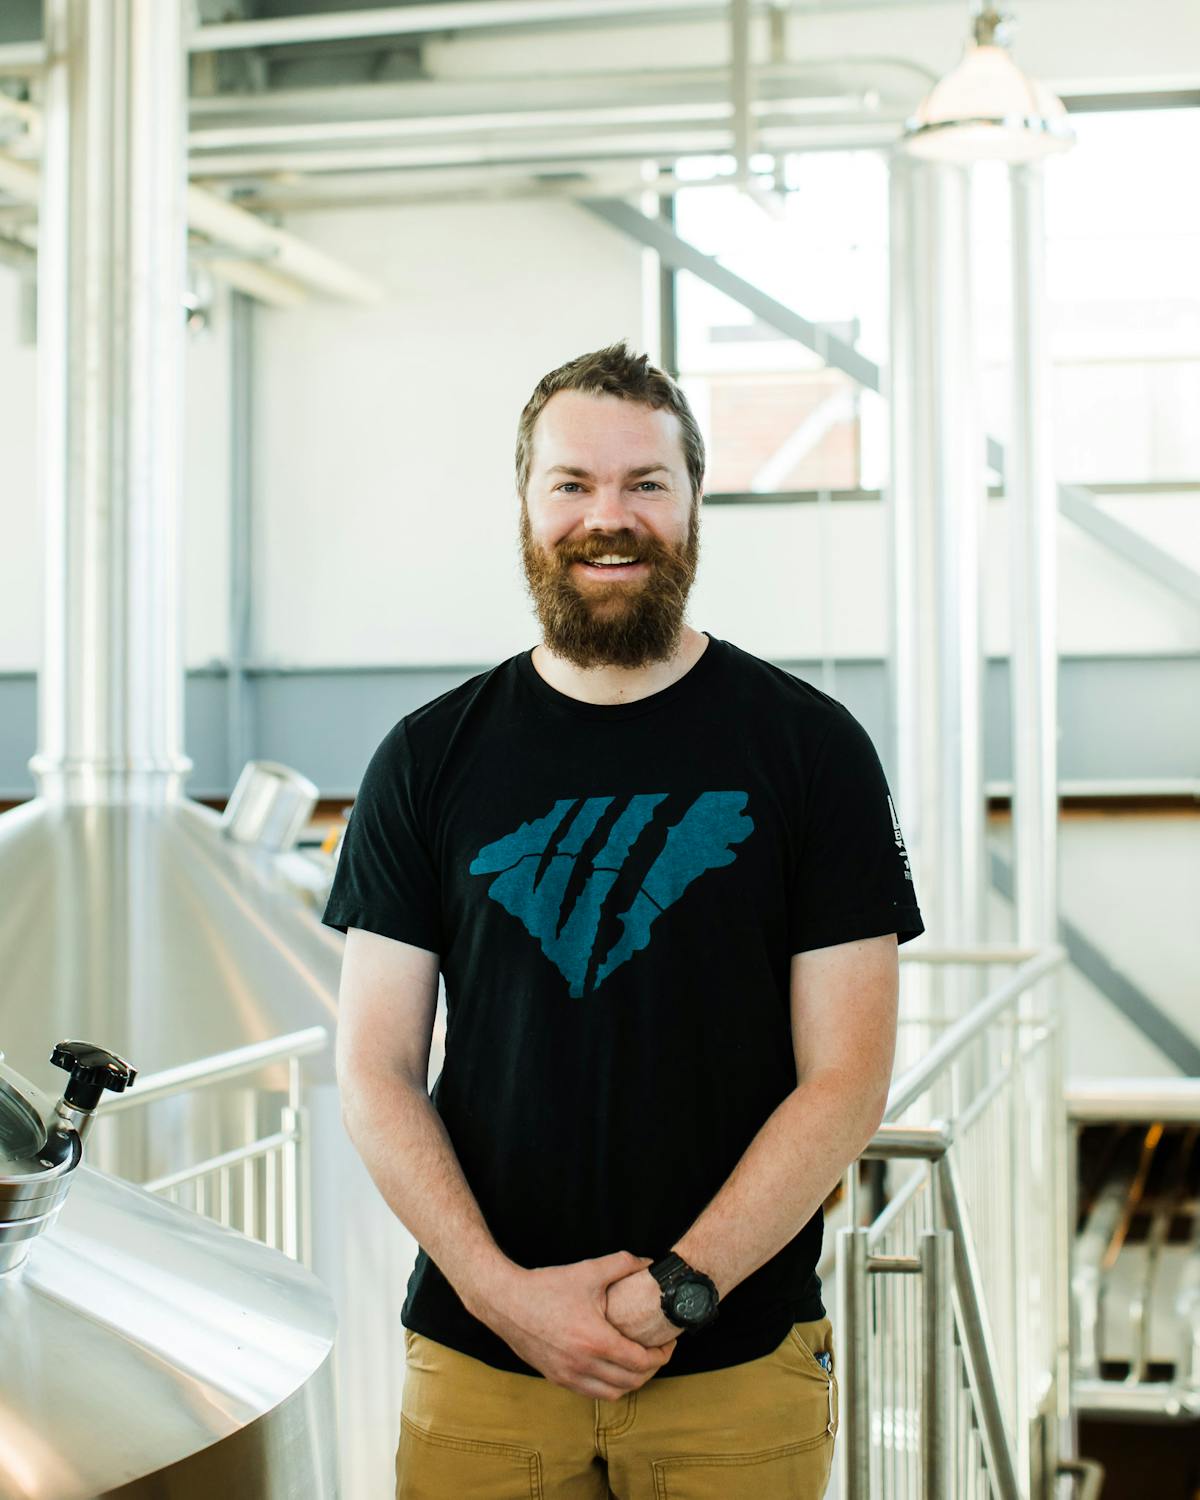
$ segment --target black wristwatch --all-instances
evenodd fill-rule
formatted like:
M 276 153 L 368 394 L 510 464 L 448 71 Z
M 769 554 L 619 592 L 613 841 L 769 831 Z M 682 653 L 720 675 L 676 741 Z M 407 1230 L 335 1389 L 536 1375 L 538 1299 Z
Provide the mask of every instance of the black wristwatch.
M 647 1268 L 658 1282 L 662 1291 L 661 1304 L 663 1312 L 667 1319 L 682 1329 L 696 1331 L 710 1325 L 717 1317 L 719 1297 L 715 1284 L 709 1277 L 691 1267 L 676 1253 L 670 1252 Z

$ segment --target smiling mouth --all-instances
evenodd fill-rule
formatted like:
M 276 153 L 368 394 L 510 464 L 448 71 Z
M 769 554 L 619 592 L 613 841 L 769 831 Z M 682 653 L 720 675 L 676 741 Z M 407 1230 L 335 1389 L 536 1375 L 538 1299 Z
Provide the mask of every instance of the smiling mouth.
M 582 568 L 589 576 L 618 578 L 633 575 L 646 565 L 642 560 L 632 559 L 627 562 L 619 564 L 606 564 L 594 563 L 584 560 L 577 560 L 576 565 Z

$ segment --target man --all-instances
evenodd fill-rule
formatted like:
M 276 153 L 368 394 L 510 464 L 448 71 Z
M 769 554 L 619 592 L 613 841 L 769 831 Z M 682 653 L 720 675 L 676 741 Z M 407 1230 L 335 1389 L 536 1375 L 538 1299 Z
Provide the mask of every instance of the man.
M 325 920 L 347 932 L 337 1061 L 347 1126 L 383 1196 L 421 1245 L 403 1313 L 407 1358 L 396 1488 L 402 1500 L 499 1500 L 516 1495 L 562 1500 L 807 1500 L 825 1493 L 837 1421 L 831 1330 L 816 1274 L 824 1198 L 879 1125 L 894 1053 L 898 944 L 924 931 L 880 762 L 865 731 L 839 703 L 805 682 L 683 622 L 697 561 L 704 446 L 685 397 L 670 379 L 619 344 L 573 360 L 542 379 L 521 416 L 516 453 L 523 563 L 544 640 L 402 718 L 372 757 L 350 820 Z M 429 1099 L 426 1072 L 441 969 L 448 1014 L 445 1065 Z

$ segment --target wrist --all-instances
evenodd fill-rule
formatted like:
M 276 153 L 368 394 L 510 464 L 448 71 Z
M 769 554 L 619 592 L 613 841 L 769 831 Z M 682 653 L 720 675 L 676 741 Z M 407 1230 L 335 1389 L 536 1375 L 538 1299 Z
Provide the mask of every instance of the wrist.
M 681 1330 L 698 1332 L 712 1323 L 719 1313 L 720 1295 L 716 1282 L 702 1270 L 686 1260 L 676 1248 L 653 1263 L 649 1269 L 661 1292 L 660 1306 L 665 1320 Z
M 464 1306 L 471 1315 L 490 1326 L 495 1318 L 504 1316 L 506 1308 L 527 1271 L 497 1250 L 474 1270 L 468 1284 L 460 1295 Z

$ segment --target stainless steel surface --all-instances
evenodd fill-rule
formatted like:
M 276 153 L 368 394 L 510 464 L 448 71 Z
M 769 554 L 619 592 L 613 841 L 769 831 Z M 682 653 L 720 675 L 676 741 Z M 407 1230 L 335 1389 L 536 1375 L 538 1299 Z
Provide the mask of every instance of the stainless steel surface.
M 954 1362 L 953 1281 L 953 1238 L 948 1230 L 923 1232 L 920 1242 L 920 1273 L 923 1281 L 922 1292 L 922 1500 L 944 1500 L 953 1494 L 953 1424 L 952 1420 L 955 1368 Z
M 1074 1406 L 1080 1414 L 1138 1421 L 1193 1424 L 1200 1421 L 1200 1393 L 1173 1381 L 1148 1381 L 1127 1388 L 1123 1382 L 1084 1378 L 1076 1380 L 1073 1392 Z
M 1200 1078 L 1156 1077 L 1152 1078 L 1111 1078 L 1095 1080 L 1069 1080 L 1064 1090 L 1064 1100 L 1068 1116 L 1075 1124 L 1104 1123 L 1116 1121 L 1182 1123 L 1200 1122 Z
M 44 87 L 38 324 L 39 411 L 46 568 L 44 654 L 39 679 L 39 746 L 31 765 L 41 794 L 73 802 L 115 798 L 148 802 L 177 794 L 191 764 L 182 753 L 182 676 L 178 522 L 185 254 L 183 118 L 185 107 L 181 6 L 51 0 L 44 9 L 48 56 Z
M 948 1028 L 919 1063 L 896 1080 L 889 1094 L 885 1120 L 891 1122 L 898 1120 L 927 1089 L 939 1072 L 975 1040 L 1035 982 L 1055 969 L 1065 959 L 1065 950 L 1055 944 L 1022 964 L 1015 973 L 989 993 L 987 999 Z
M 881 1126 L 861 1154 L 863 1159 L 920 1158 L 936 1160 L 945 1154 L 952 1141 L 952 1134 L 944 1122 L 937 1122 L 928 1127 L 905 1127 L 888 1124 Z
M 963 1209 L 963 1198 L 954 1161 L 949 1155 L 940 1168 L 941 1204 L 953 1242 L 960 1336 L 979 1421 L 988 1470 L 999 1500 L 1021 1500 L 1024 1488 L 1018 1478 L 1013 1442 L 996 1385 L 996 1352 L 977 1259 L 974 1238 Z
M 223 838 L 218 813 L 186 800 L 155 807 L 65 806 L 42 799 L 0 815 L 0 1026 L 8 1061 L 49 1094 L 62 1079 L 49 1065 L 47 1039 L 88 1030 L 138 1061 L 144 1072 L 133 1092 L 103 1106 L 89 1146 L 98 1166 L 140 1182 L 193 1166 L 255 1138 L 265 1125 L 239 1079 L 185 1097 L 149 1098 L 144 1111 L 146 1129 L 135 1129 L 137 1088 L 156 1091 L 156 1076 L 255 1042 L 272 1056 L 298 1028 L 334 1028 L 343 939 L 297 902 L 274 857 Z M 404 1365 L 399 1313 L 416 1250 L 411 1238 L 379 1198 L 342 1126 L 330 1050 L 305 1060 L 312 1157 L 312 1266 L 333 1295 L 339 1318 L 338 1390 L 341 1419 L 342 1488 L 349 1498 L 379 1493 L 391 1470 Z M 286 1066 L 276 1061 L 265 1075 L 275 1094 L 286 1091 Z M 105 1140 L 108 1111 L 123 1131 L 118 1149 Z M 430 1064 L 436 1077 L 441 1047 L 439 1030 Z
M 871 1500 L 872 1410 L 868 1354 L 870 1309 L 866 1268 L 868 1256 L 867 1230 L 853 1225 L 838 1233 L 837 1283 L 839 1344 L 841 1349 L 840 1410 L 840 1440 L 834 1452 L 845 1500 Z
M 5 976 L 0 1011 L 8 1059 L 39 1087 L 52 1090 L 56 1078 L 46 1059 L 45 1039 L 89 1030 L 154 1073 L 314 1025 L 333 1025 L 343 940 L 297 904 L 274 870 L 271 855 L 231 844 L 222 834 L 218 814 L 186 799 L 157 806 L 74 806 L 37 799 L 0 816 L 0 958 Z M 313 1065 L 317 1082 L 332 1080 L 332 1063 L 327 1056 Z
M 46 1037 L 95 1034 L 154 1073 L 333 1019 L 342 945 L 277 879 L 271 856 L 223 838 L 217 814 L 182 798 L 182 673 L 179 655 L 178 524 L 185 228 L 181 6 L 132 0 L 52 0 L 48 6 L 39 280 L 41 458 L 47 577 L 36 799 L 0 817 L 0 1024 L 10 1060 L 38 1086 L 50 1087 Z M 354 1424 L 347 1494 L 378 1494 L 391 1465 L 404 1352 L 380 1284 L 405 1283 L 412 1243 L 374 1200 L 341 1125 L 330 1061 L 314 1066 L 308 1098 L 321 1139 L 314 1143 L 314 1264 L 335 1290 L 346 1326 L 339 1369 L 344 1408 Z M 252 1099 L 237 1086 L 161 1100 L 113 1124 L 143 1122 L 104 1163 L 129 1178 L 159 1179 L 241 1146 L 262 1132 Z M 296 253 L 280 232 L 192 189 L 189 211 L 229 244 L 253 237 L 293 274 L 319 277 L 329 269 L 322 257 Z M 375 1257 L 370 1276 L 360 1274 L 364 1242 Z M 16 184 L 26 194 L 37 177 L 26 169 Z M 203 1415 L 203 1390 L 188 1397 Z
M 1032 1304 L 1036 1323 L 1043 1308 L 1054 1307 L 1057 1290 L 1043 1280 L 1056 1270 L 1015 1252 L 1012 1241 L 1013 1203 L 1036 1177 L 1031 1155 L 1052 1153 L 1058 1083 L 1057 1022 L 1049 1015 L 1021 1014 L 1023 1000 L 1064 957 L 1061 948 L 1030 957 L 960 1021 L 941 1019 L 943 1040 L 927 1068 L 921 1050 L 931 1021 L 902 1005 L 898 1056 L 921 1059 L 897 1080 L 900 1122 L 881 1125 L 861 1156 L 887 1162 L 883 1202 L 866 1227 L 857 1221 L 863 1195 L 846 1193 L 850 1225 L 837 1234 L 838 1313 L 845 1339 L 860 1346 L 841 1369 L 845 1440 L 839 1466 L 842 1500 L 911 1500 L 912 1495 L 1051 1500 L 1058 1451 L 1044 1434 L 1047 1413 L 1053 1412 L 1056 1353 L 1053 1327 L 1028 1346 L 1021 1343 L 1022 1303 Z M 1033 1193 L 1028 1209 L 1029 1231 L 1043 1241 L 1050 1236 L 1047 1200 Z M 1037 1434 L 1036 1455 L 1023 1453 L 1015 1433 L 1023 1427 Z M 934 1099 L 941 1099 L 945 1117 L 934 1112 Z
M 1100 1357 L 1100 1323 L 1104 1257 L 1121 1217 L 1131 1183 L 1129 1177 L 1109 1184 L 1096 1200 L 1086 1224 L 1076 1239 L 1071 1280 L 1076 1324 L 1075 1364 L 1077 1378 L 1099 1378 Z
M 1194 1087 L 1180 1091 L 1169 1103 L 1179 1112 L 1191 1097 L 1192 1110 L 1165 1122 L 1154 1109 L 1156 1080 L 1125 1080 L 1112 1091 L 1117 1119 L 1104 1118 L 1102 1088 L 1089 1092 L 1086 1126 L 1076 1124 L 1077 1194 L 1085 1204 L 1086 1219 L 1076 1239 L 1072 1283 L 1075 1336 L 1075 1400 L 1080 1409 L 1137 1419 L 1152 1411 L 1164 1419 L 1200 1413 L 1200 1216 L 1196 1211 L 1195 1185 L 1200 1156 L 1200 1094 Z M 1196 1080 L 1169 1080 L 1194 1085 Z
M 291 851 L 309 820 L 319 799 L 319 790 L 313 782 L 294 769 L 274 762 L 253 759 L 244 766 L 222 816 L 223 831 L 231 840 L 277 852 Z
M 69 1071 L 62 1097 L 52 1102 L 10 1066 L 0 1062 L 0 1275 L 11 1271 L 25 1259 L 35 1238 L 51 1227 L 70 1190 L 96 1106 L 105 1087 L 120 1091 L 136 1079 L 136 1070 L 97 1047 L 67 1041 L 54 1048 L 51 1061 Z
M 1057 540 L 1059 493 L 1054 470 L 1050 393 L 1051 375 L 1045 328 L 1044 170 L 1038 162 L 1010 167 L 1012 338 L 1010 381 L 1011 436 L 1005 460 L 1005 489 L 1008 498 L 1013 797 L 1014 940 L 1040 945 L 1059 943 Z M 1052 1331 L 1058 1357 L 1053 1383 L 1056 1420 L 1046 1429 L 1053 1434 L 1070 1427 L 1071 1350 L 1069 1276 L 1068 1167 L 1061 1098 L 1053 1100 L 1052 1150 L 1033 1152 L 1029 1197 L 1050 1205 L 1048 1246 L 1032 1237 L 1027 1198 L 1016 1199 L 1012 1226 L 1014 1254 L 1028 1262 L 1051 1300 L 1037 1311 L 1042 1325 L 1034 1325 L 1035 1310 L 1028 1302 L 1018 1308 L 1022 1346 Z M 1055 974 L 1023 999 L 1022 1012 L 1030 1015 L 1037 1007 L 1054 1012 Z M 1022 1466 L 1028 1471 L 1039 1460 L 1026 1425 L 1016 1433 Z M 1017 1367 L 1019 1408 L 1027 1411 L 1034 1395 L 1024 1385 L 1028 1367 L 1023 1360 Z M 1059 1453 L 1049 1453 L 1047 1468 L 1056 1471 Z M 1023 1133 L 1025 1121 L 1017 1117 L 1013 1127 Z
M 1079 1481 L 1076 1490 L 1075 1500 L 1099 1500 L 1102 1494 L 1105 1476 L 1104 1466 L 1093 1460 L 1078 1459 L 1062 1461 L 1057 1468 L 1060 1475 L 1075 1477 Z
M 1200 1403 L 1200 1213 L 1194 1217 L 1189 1253 L 1181 1274 L 1175 1300 L 1175 1314 L 1178 1321 L 1179 1337 L 1179 1356 L 1176 1366 L 1177 1378 L 1196 1400 Z
M 246 1138 L 241 1144 L 155 1177 L 139 1179 L 141 1187 L 214 1218 L 310 1266 L 312 1202 L 310 1115 L 304 1095 L 302 1059 L 324 1051 L 329 1039 L 325 1028 L 315 1027 L 268 1043 L 256 1043 L 144 1079 L 137 1095 L 121 1097 L 125 1107 L 105 1110 L 97 1142 L 111 1159 L 129 1159 L 131 1138 L 112 1122 L 140 1106 L 145 1110 L 164 1100 L 175 1101 L 176 1111 L 182 1095 L 204 1089 L 214 1090 L 233 1080 L 249 1080 L 284 1063 L 287 1088 L 278 1092 L 265 1088 L 239 1095 L 248 1104 Z M 135 1121 L 146 1137 L 153 1135 L 154 1125 Z M 279 1129 L 265 1134 L 264 1118 L 275 1124 L 275 1110 Z
M 180 1067 L 145 1076 L 139 1080 L 136 1094 L 125 1093 L 106 1100 L 103 1109 L 104 1118 L 168 1097 L 194 1086 L 215 1084 L 253 1072 L 270 1063 L 320 1054 L 328 1046 L 329 1034 L 324 1027 L 314 1026 L 303 1031 L 273 1038 L 268 1041 L 236 1048 L 229 1052 L 204 1058 Z
M 220 1494 L 224 1500 L 328 1500 L 337 1495 L 330 1358 L 335 1324 L 328 1296 L 312 1276 L 280 1255 L 82 1166 L 54 1230 L 38 1239 L 24 1265 L 0 1277 L 0 1495 L 15 1500 L 93 1500 L 102 1496 L 171 1500 Z
M 972 324 L 969 180 L 961 170 L 919 162 L 895 150 L 889 156 L 890 355 L 887 382 L 890 465 L 886 511 L 890 618 L 888 706 L 896 769 L 891 785 L 927 927 L 925 939 L 933 946 L 974 946 L 986 943 L 985 903 L 986 881 L 981 725 L 983 672 L 980 531 L 987 488 L 984 464 L 987 442 L 978 407 Z M 980 973 L 928 970 L 910 997 L 925 1014 L 963 1016 L 982 992 Z

